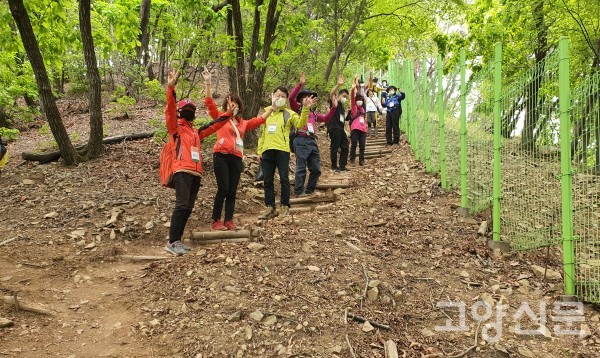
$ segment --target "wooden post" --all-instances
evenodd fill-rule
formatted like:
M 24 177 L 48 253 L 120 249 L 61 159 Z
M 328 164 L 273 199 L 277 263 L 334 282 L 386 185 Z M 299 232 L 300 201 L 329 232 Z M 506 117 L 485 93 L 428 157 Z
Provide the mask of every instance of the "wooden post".
M 205 240 L 201 240 L 197 242 L 200 245 L 216 244 L 221 243 L 236 243 L 245 242 L 249 241 L 249 238 L 231 238 L 227 239 L 217 239 Z
M 198 232 L 193 232 L 192 236 L 192 240 L 204 241 L 209 240 L 235 239 L 243 238 L 247 239 L 251 239 L 251 230 L 240 230 L 238 231 L 220 231 Z

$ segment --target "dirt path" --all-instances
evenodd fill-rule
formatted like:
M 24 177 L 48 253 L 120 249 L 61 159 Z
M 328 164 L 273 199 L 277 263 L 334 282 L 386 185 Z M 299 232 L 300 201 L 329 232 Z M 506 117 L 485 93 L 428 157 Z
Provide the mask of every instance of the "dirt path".
M 440 190 L 437 179 L 424 173 L 408 146 L 395 147 L 392 156 L 369 160 L 364 168 L 354 167 L 345 175 L 328 172 L 327 141 L 322 140 L 324 183 L 347 177 L 356 186 L 338 192 L 339 198 L 328 211 L 304 213 L 257 224 L 256 215 L 262 208 L 254 195 L 262 190 L 251 185 L 252 166 L 248 166 L 240 192 L 237 221 L 262 229 L 257 243 L 264 245 L 230 244 L 196 247 L 192 254 L 153 263 L 133 263 L 120 259 L 121 254 L 161 255 L 167 231 L 166 221 L 172 207 L 172 192 L 159 187 L 155 167 L 160 147 L 150 140 L 111 146 L 105 158 L 73 169 L 26 164 L 3 174 L 0 196 L 9 200 L 0 210 L 0 241 L 18 236 L 17 240 L 0 247 L 0 287 L 4 296 L 16 293 L 21 302 L 41 304 L 58 312 L 53 317 L 41 316 L 0 305 L 0 315 L 15 322 L 12 328 L 0 328 L 0 356 L 27 357 L 153 357 L 267 356 L 352 357 L 349 346 L 358 357 L 384 357 L 384 342 L 394 340 L 401 357 L 441 357 L 466 351 L 478 339 L 478 345 L 469 355 L 481 357 L 511 356 L 550 357 L 596 356 L 600 341 L 598 312 L 586 305 L 583 316 L 588 332 L 581 337 L 527 336 L 515 332 L 515 312 L 527 301 L 536 313 L 541 301 L 548 305 L 548 314 L 561 292 L 561 279 L 552 277 L 547 283 L 532 270 L 531 263 L 560 270 L 560 256 L 537 254 L 494 256 L 477 234 L 479 220 L 464 220 L 456 214 L 457 195 Z M 188 227 L 198 230 L 208 227 L 214 187 L 213 175 L 204 175 L 202 194 Z M 464 302 L 467 313 L 464 332 L 445 332 L 435 329 L 451 318 L 458 325 L 458 309 L 437 307 L 439 302 Z M 480 337 L 494 323 L 500 303 L 508 306 L 499 342 Z M 477 301 L 488 301 L 494 313 L 479 326 L 470 310 Z M 360 323 L 345 319 L 348 312 L 391 327 L 371 330 Z M 549 317 L 545 326 L 551 333 L 555 323 Z M 208 162 L 205 172 L 213 173 Z

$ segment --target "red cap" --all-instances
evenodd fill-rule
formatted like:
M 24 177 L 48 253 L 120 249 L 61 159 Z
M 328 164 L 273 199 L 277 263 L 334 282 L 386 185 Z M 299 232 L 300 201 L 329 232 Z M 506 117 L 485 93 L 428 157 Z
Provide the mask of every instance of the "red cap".
M 191 107 L 194 111 L 196 110 L 196 106 L 195 105 L 192 101 L 188 100 L 182 100 L 178 102 L 177 109 L 180 110 L 184 108 L 185 107 Z

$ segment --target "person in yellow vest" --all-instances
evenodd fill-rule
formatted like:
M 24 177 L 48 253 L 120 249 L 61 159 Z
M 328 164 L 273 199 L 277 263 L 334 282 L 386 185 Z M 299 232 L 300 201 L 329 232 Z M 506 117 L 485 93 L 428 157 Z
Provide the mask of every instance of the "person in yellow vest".
M 265 203 L 268 209 L 258 219 L 269 219 L 279 215 L 284 216 L 288 215 L 290 204 L 289 164 L 290 158 L 290 130 L 294 127 L 301 130 L 306 125 L 311 107 L 318 102 L 314 96 L 304 98 L 302 102 L 302 111 L 300 115 L 288 108 L 288 90 L 284 87 L 278 87 L 272 95 L 272 108 L 266 108 L 265 111 L 273 111 L 271 115 L 261 127 L 263 132 L 259 138 L 257 152 L 262 159 L 262 169 L 264 173 L 264 181 Z M 276 168 L 279 174 L 281 189 L 281 205 L 279 214 L 276 210 L 274 184 L 274 177 Z

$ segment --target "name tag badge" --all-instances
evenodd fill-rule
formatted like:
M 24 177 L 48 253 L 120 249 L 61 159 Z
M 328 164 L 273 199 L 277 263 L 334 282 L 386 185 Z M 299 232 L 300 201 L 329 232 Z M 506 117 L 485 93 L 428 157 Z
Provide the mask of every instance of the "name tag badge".
M 340 114 L 340 122 L 343 123 L 344 123 L 345 119 L 343 114 Z
M 359 119 L 359 123 L 362 124 L 366 123 L 365 122 L 364 119 L 365 118 L 361 116 Z
M 243 139 L 241 138 L 236 138 L 236 147 L 240 150 L 244 148 Z
M 394 101 L 393 103 L 392 101 L 389 106 L 392 107 L 396 106 L 395 105 Z
M 308 131 L 309 133 L 314 134 L 314 128 L 312 123 L 308 123 L 307 125 Z
M 276 126 L 277 128 L 276 124 L 270 124 L 268 127 L 268 132 L 269 134 L 273 134 L 276 133 Z
M 192 147 L 191 150 L 191 155 L 192 161 L 197 162 L 201 161 L 200 160 L 200 156 L 199 151 L 197 147 Z

